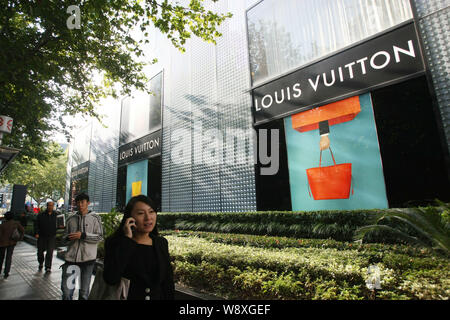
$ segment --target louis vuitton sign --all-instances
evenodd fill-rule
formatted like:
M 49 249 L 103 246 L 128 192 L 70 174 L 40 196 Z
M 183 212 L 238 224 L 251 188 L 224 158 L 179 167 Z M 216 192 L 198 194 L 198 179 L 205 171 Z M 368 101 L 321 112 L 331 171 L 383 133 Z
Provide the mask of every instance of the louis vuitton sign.
M 119 147 L 119 166 L 125 164 L 133 162 L 140 160 L 147 159 L 153 156 L 161 154 L 161 129 L 148 135 Z
M 425 69 L 414 24 L 411 22 L 330 56 L 252 90 L 253 100 L 253 112 L 255 124 L 259 124 L 306 110 L 369 91 L 379 87 L 389 85 L 424 73 Z

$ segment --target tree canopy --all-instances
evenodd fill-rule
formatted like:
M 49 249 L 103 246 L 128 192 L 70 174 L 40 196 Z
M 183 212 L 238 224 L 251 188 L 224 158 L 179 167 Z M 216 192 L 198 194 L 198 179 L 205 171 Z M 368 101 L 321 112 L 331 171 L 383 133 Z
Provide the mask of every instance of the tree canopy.
M 33 159 L 40 161 L 49 159 L 48 136 L 53 130 L 60 130 L 70 137 L 70 129 L 64 122 L 63 116 L 79 114 L 100 118 L 94 108 L 102 97 L 126 95 L 135 90 L 149 91 L 147 78 L 143 71 L 146 62 L 154 64 L 155 60 L 143 62 L 136 59 L 145 56 L 141 44 L 148 43 L 148 39 L 136 40 L 129 33 L 137 27 L 146 37 L 152 25 L 168 37 L 175 47 L 183 51 L 186 40 L 194 35 L 212 43 L 221 35 L 216 28 L 232 14 L 219 14 L 205 9 L 204 0 L 191 0 L 183 6 L 174 1 L 162 0 L 32 0 L 0 0 L 0 86 L 0 113 L 14 118 L 13 133 L 4 136 L 3 144 L 22 149 L 18 158 L 19 162 L 29 162 Z M 93 80 L 98 73 L 104 78 L 100 84 Z M 74 4 L 80 12 L 71 9 Z M 119 90 L 112 84 L 119 84 Z M 78 18 L 80 23 L 74 27 Z M 214 3 L 218 0 L 207 0 Z
M 0 177 L 0 182 L 14 184 L 26 185 L 28 194 L 39 203 L 43 202 L 49 197 L 55 201 L 64 196 L 66 183 L 67 152 L 63 152 L 62 148 L 57 143 L 50 143 L 45 151 L 53 156 L 46 161 L 40 162 L 35 159 L 31 159 L 29 163 L 25 163 L 15 162 L 7 168 L 5 174 Z

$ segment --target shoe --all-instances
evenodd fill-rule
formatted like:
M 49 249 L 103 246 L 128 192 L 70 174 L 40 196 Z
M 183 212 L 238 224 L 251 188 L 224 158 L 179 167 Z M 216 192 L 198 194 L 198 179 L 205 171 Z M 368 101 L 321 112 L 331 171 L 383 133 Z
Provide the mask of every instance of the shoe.
M 39 265 L 38 269 L 40 272 L 43 268 L 43 265 Z
M 4 277 L 5 281 L 9 276 L 8 274 L 5 274 Z
M 51 269 L 50 268 L 46 268 L 45 271 L 47 273 L 51 272 Z

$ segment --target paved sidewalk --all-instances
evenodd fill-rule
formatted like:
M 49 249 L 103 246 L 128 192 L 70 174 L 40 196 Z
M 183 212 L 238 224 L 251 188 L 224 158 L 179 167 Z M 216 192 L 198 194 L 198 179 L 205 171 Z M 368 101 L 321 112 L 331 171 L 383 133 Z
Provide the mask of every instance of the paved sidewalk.
M 62 271 L 59 267 L 65 262 L 56 256 L 56 251 L 55 249 L 52 265 L 52 272 L 38 271 L 37 250 L 35 246 L 24 241 L 19 241 L 16 246 L 13 255 L 11 269 L 8 279 L 5 280 L 2 273 L 0 279 L 0 300 L 61 300 L 62 296 L 60 287 Z M 224 299 L 201 293 L 199 293 L 176 284 L 175 300 L 222 300 Z M 78 290 L 75 289 L 73 300 L 78 300 Z M 95 276 L 92 276 L 91 287 L 94 281 Z
M 44 271 L 38 271 L 38 264 L 36 247 L 24 241 L 19 241 L 16 246 L 13 255 L 10 273 L 8 279 L 3 279 L 3 272 L 0 278 L 0 300 L 61 300 L 61 291 L 60 286 L 62 269 L 58 268 L 65 262 L 57 257 L 55 249 L 52 265 L 52 270 L 49 274 Z M 78 294 L 76 289 L 75 296 Z

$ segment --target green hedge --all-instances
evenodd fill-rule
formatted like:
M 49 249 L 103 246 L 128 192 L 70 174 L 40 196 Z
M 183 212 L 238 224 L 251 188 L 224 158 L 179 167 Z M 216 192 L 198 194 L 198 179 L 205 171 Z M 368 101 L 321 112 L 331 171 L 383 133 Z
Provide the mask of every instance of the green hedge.
M 25 228 L 25 234 L 32 236 L 36 235 L 35 234 L 34 227 L 34 225 L 33 225 L 29 223 L 28 223 L 26 227 Z
M 225 233 L 233 233 L 259 235 L 278 236 L 319 239 L 332 239 L 340 241 L 352 241 L 355 230 L 360 227 L 371 223 L 377 215 L 381 214 L 384 210 L 353 210 L 349 211 L 328 211 L 306 212 L 251 212 L 229 213 L 158 213 L 158 224 L 159 230 L 186 230 Z M 394 243 L 398 241 L 386 232 L 372 233 L 368 241 L 373 242 L 379 242 Z M 403 226 L 403 231 L 418 237 L 408 226 Z
M 169 241 L 169 250 L 173 260 L 176 282 L 228 299 L 372 299 L 372 292 L 366 288 L 365 281 L 368 265 L 377 264 L 382 272 L 382 289 L 376 293 L 379 299 L 448 299 L 450 295 L 450 266 L 448 258 L 437 256 L 430 249 L 378 243 L 354 243 L 349 235 L 344 238 L 346 225 L 353 230 L 365 224 L 378 210 L 340 212 L 336 211 L 308 213 L 296 212 L 216 213 L 158 213 L 158 225 L 161 232 Z M 117 226 L 121 217 L 118 212 L 102 215 L 106 234 L 111 233 Z M 100 244 L 98 257 L 102 257 L 103 249 Z M 192 231 L 203 229 L 215 232 Z
M 344 250 L 332 248 L 297 248 L 291 247 L 282 249 L 232 245 L 212 242 L 202 238 L 168 235 L 170 253 L 174 260 L 175 278 L 179 283 L 229 299 L 372 299 L 372 292 L 366 288 L 365 281 L 368 266 L 376 263 L 381 271 L 381 289 L 377 294 L 377 298 L 384 299 L 448 299 L 450 295 L 450 270 L 448 259 L 424 253 L 421 257 L 413 257 L 408 254 L 391 252 L 387 249 L 381 256 L 377 247 L 358 250 L 351 248 Z M 378 263 L 372 260 L 373 255 L 379 255 Z
M 405 254 L 414 257 L 428 257 L 435 254 L 430 248 L 415 247 L 408 245 L 403 245 L 375 243 L 361 243 L 338 241 L 331 239 L 303 239 L 283 237 L 250 235 L 240 234 L 227 234 L 207 232 L 191 231 L 162 231 L 160 235 L 165 236 L 190 237 L 201 238 L 213 243 L 217 243 L 241 246 L 248 246 L 267 249 L 302 248 L 335 249 L 340 250 L 356 250 L 366 252 L 368 256 L 372 256 L 371 261 L 376 262 L 380 261 L 380 257 L 387 253 Z
M 265 212 L 199 213 L 176 213 L 164 212 L 158 213 L 158 227 L 160 231 L 167 230 L 185 230 L 224 233 L 231 233 L 259 235 L 293 237 L 307 239 L 333 239 L 339 241 L 352 241 L 356 229 L 374 222 L 376 218 L 383 214 L 386 210 L 352 210 L 344 211 L 340 210 L 328 211 L 304 212 L 271 211 Z M 101 214 L 104 229 L 105 237 L 109 236 L 118 226 L 122 217 L 120 212 L 113 210 L 109 213 Z M 364 242 L 402 243 L 396 237 L 385 231 L 369 233 Z M 408 234 L 417 237 L 427 243 L 428 239 L 425 239 L 408 225 L 402 222 L 386 220 L 382 223 L 395 227 Z

